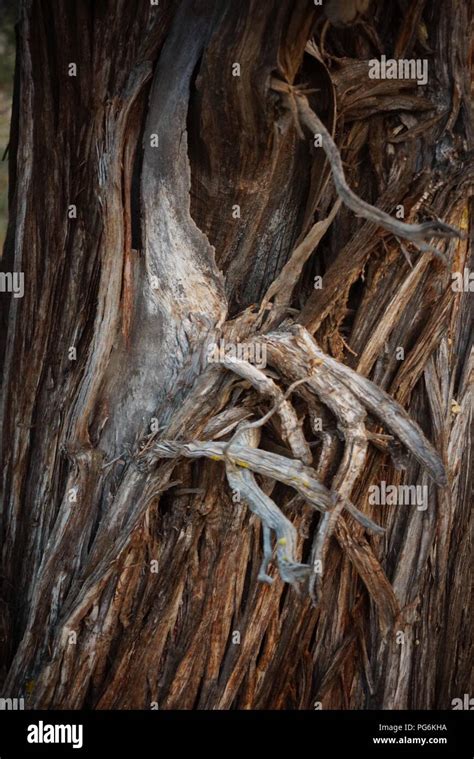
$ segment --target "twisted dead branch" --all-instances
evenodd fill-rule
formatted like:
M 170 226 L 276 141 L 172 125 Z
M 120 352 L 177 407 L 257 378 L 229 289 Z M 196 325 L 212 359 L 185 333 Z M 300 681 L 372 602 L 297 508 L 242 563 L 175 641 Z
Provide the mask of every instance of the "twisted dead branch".
M 428 472 L 434 481 L 441 486 L 447 483 L 445 468 L 437 452 L 427 439 L 418 425 L 411 419 L 403 407 L 370 380 L 360 375 L 349 367 L 325 354 L 307 330 L 299 325 L 289 327 L 287 334 L 276 332 L 261 338 L 266 344 L 274 363 L 285 370 L 291 378 L 295 376 L 295 365 L 301 372 L 303 367 L 311 359 L 320 362 L 319 372 L 329 371 L 325 376 L 325 382 L 331 377 L 343 385 L 359 403 L 369 411 L 398 438 Z
M 446 482 L 444 467 L 437 453 L 416 423 L 411 420 L 401 406 L 373 383 L 324 353 L 309 333 L 301 326 L 295 325 L 284 331 L 278 331 L 255 339 L 265 343 L 272 364 L 283 377 L 294 381 L 285 394 L 269 376 L 246 361 L 230 358 L 222 359 L 224 368 L 247 380 L 260 393 L 274 400 L 274 405 L 265 416 L 255 422 L 241 421 L 228 442 L 202 441 L 156 440 L 139 454 L 142 464 L 151 465 L 161 458 L 207 458 L 225 463 L 227 478 L 231 487 L 239 491 L 251 510 L 261 518 L 263 525 L 263 560 L 259 576 L 264 582 L 269 580 L 267 569 L 272 555 L 271 532 L 277 535 L 277 558 L 281 579 L 294 583 L 307 576 L 310 568 L 297 562 L 294 555 L 295 539 L 294 529 L 275 503 L 258 487 L 253 472 L 294 488 L 304 500 L 323 514 L 312 547 L 310 589 L 313 600 L 317 598 L 320 588 L 320 567 L 324 562 L 330 538 L 337 526 L 337 538 L 343 547 L 349 544 L 347 525 L 340 526 L 344 507 L 364 529 L 380 533 L 384 530 L 355 507 L 350 500 L 352 490 L 365 465 L 369 439 L 365 426 L 366 409 L 375 415 L 412 453 L 439 485 Z M 296 387 L 303 384 L 336 416 L 346 446 L 330 492 L 318 479 L 312 465 L 312 455 L 293 407 L 287 398 Z M 282 436 L 289 444 L 295 460 L 257 447 L 261 428 L 276 411 L 282 423 Z
M 301 424 L 293 407 L 273 380 L 265 375 L 263 371 L 246 361 L 235 358 L 225 357 L 222 362 L 223 366 L 250 382 L 260 393 L 273 399 L 275 403 L 275 410 L 280 418 L 283 436 L 288 443 L 295 457 L 309 465 L 312 461 L 312 453 L 303 433 Z
M 258 577 L 262 581 L 270 584 L 274 581 L 268 574 L 268 567 L 273 555 L 273 550 L 271 544 L 271 531 L 275 533 L 277 539 L 276 552 L 279 571 L 281 578 L 285 581 L 293 584 L 306 576 L 309 571 L 309 567 L 296 561 L 295 556 L 297 535 L 295 527 L 283 514 L 276 504 L 259 487 L 253 474 L 239 466 L 227 461 L 226 466 L 226 474 L 231 489 L 237 491 L 253 513 L 261 519 L 263 526 L 263 558 Z M 259 429 L 248 429 L 240 433 L 245 443 L 251 447 L 257 447 L 260 438 Z
M 363 200 L 350 189 L 345 178 L 341 157 L 338 149 L 327 129 L 310 106 L 303 90 L 294 87 L 276 78 L 272 78 L 271 85 L 272 89 L 281 94 L 294 116 L 314 134 L 320 134 L 322 138 L 322 146 L 329 161 L 336 190 L 342 200 L 357 216 L 365 218 L 390 232 L 394 235 L 412 241 L 422 252 L 431 252 L 446 262 L 445 258 L 439 250 L 426 242 L 427 238 L 454 238 L 465 239 L 465 234 L 460 230 L 440 220 L 429 221 L 418 224 L 409 224 L 395 219 L 388 214 Z

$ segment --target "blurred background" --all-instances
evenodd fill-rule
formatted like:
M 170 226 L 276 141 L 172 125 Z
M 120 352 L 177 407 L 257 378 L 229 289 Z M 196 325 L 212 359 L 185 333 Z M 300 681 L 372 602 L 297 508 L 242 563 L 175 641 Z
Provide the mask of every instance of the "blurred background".
M 14 26 L 16 21 L 18 5 L 18 0 L 0 0 L 0 257 L 2 254 L 6 231 L 8 215 L 8 157 L 6 153 L 9 139 L 9 132 L 13 86 L 13 80 L 15 53 L 15 31 Z

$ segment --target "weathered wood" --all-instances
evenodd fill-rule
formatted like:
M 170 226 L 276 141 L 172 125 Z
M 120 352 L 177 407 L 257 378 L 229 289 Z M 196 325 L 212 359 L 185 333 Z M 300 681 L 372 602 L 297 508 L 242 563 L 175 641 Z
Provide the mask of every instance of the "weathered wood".
M 469 317 L 472 294 L 451 288 L 451 273 L 473 265 L 466 235 L 471 231 L 473 163 L 469 89 L 469 4 L 463 0 L 404 3 L 330 2 L 324 10 L 305 0 L 200 0 L 51 4 L 22 0 L 10 154 L 10 223 L 0 270 L 25 272 L 24 298 L 0 294 L 2 334 L 2 479 L 0 619 L 0 692 L 42 708 L 291 708 L 422 708 L 450 708 L 452 699 L 472 691 L 472 608 L 468 608 L 472 398 Z M 429 83 L 368 77 L 368 60 L 380 57 L 380 46 L 399 58 L 429 58 Z M 370 503 L 369 487 L 380 483 L 427 488 L 429 508 Z M 208 359 L 221 342 L 241 354 L 216 363 Z M 266 350 L 267 366 L 251 366 L 246 354 L 257 346 Z M 419 243 L 439 245 L 444 262 L 391 233 Z M 327 136 L 326 149 L 316 147 L 308 127 Z M 427 230 L 442 239 L 424 239 Z

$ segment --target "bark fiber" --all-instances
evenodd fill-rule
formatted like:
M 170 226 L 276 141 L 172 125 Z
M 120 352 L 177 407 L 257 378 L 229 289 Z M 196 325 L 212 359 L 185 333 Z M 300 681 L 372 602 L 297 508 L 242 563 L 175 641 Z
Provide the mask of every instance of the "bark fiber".
M 147 2 L 21 0 L 10 151 L 10 219 L 1 270 L 25 272 L 24 298 L 1 294 L 2 428 L 2 488 L 0 598 L 0 691 L 38 708 L 159 709 L 309 709 L 318 701 L 326 709 L 449 709 L 453 698 L 473 692 L 471 579 L 472 373 L 470 292 L 453 292 L 450 273 L 471 266 L 469 239 L 440 242 L 449 266 L 339 206 L 326 156 L 271 82 L 273 78 L 306 91 L 308 102 L 339 146 L 348 184 L 361 198 L 392 214 L 403 204 L 406 223 L 438 218 L 470 233 L 474 169 L 470 99 L 470 3 L 466 0 L 354 3 L 355 11 L 330 2 L 326 13 L 309 0 L 161 0 L 157 7 Z M 239 466 L 232 457 L 165 457 L 159 441 L 209 442 L 244 420 L 254 421 L 311 369 L 315 373 L 262 428 L 259 449 L 311 467 L 321 485 L 321 511 L 328 493 L 336 491 L 387 531 L 382 536 L 367 530 L 346 510 L 335 512 L 333 522 L 283 479 L 259 473 L 240 480 L 273 501 L 296 530 L 294 561 L 307 564 L 318 527 L 335 529 L 324 548 L 324 573 L 315 607 L 306 586 L 283 583 L 273 562 L 271 586 L 258 579 L 263 554 L 260 515 L 234 499 L 228 480 L 239 482 Z M 267 380 L 207 362 L 209 344 L 220 340 L 264 343 L 268 352 Z M 368 60 L 382 56 L 429 60 L 429 83 L 368 79 Z M 381 482 L 428 486 L 429 508 L 369 505 L 368 487 Z M 401 405 L 432 445 L 426 449 L 406 422 L 390 399 Z M 438 461 L 443 462 L 448 484 L 436 484 Z M 299 253 L 273 290 L 269 290 L 297 248 Z M 313 289 L 314 277 L 323 276 L 323 289 Z M 70 62 L 77 63 L 77 76 L 68 76 Z M 322 435 L 310 422 L 322 417 Z M 250 463 L 260 454 L 246 446 Z M 152 418 L 160 429 L 150 436 Z

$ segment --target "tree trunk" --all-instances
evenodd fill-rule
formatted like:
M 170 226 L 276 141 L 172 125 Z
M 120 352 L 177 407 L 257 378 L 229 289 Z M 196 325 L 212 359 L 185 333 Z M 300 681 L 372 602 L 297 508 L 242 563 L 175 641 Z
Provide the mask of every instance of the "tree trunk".
M 451 273 L 467 268 L 473 170 L 469 91 L 468 0 L 326 4 L 326 11 L 308 0 L 163 0 L 159 3 L 21 1 L 10 150 L 10 220 L 1 271 L 24 273 L 24 297 L 2 294 L 2 428 L 3 484 L 1 598 L 2 694 L 25 697 L 34 708 L 287 709 L 316 708 L 451 708 L 452 700 L 472 691 L 469 593 L 471 364 L 468 288 L 455 288 Z M 369 60 L 387 58 L 428 62 L 428 82 L 419 86 L 413 78 L 371 78 Z M 423 501 L 376 503 L 384 485 L 417 486 Z M 348 185 L 367 205 L 348 193 L 338 171 L 343 168 Z M 396 226 L 370 208 L 367 202 L 393 216 Z M 339 170 L 332 148 L 331 134 L 343 158 Z

